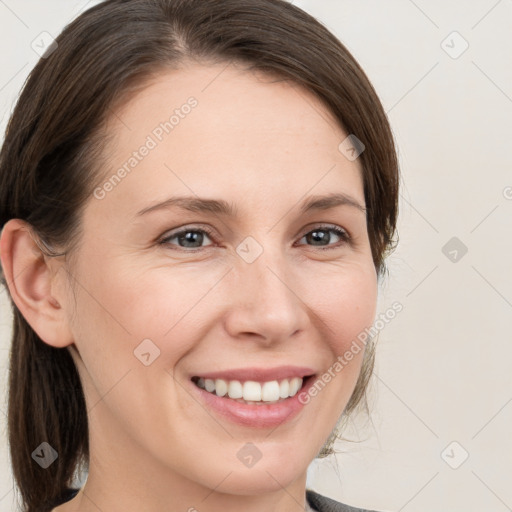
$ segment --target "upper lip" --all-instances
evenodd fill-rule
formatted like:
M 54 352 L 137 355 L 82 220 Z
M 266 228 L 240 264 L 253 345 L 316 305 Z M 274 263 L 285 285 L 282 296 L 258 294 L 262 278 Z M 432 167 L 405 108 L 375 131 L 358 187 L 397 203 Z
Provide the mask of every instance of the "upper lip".
M 267 382 L 268 381 L 288 379 L 296 377 L 303 378 L 303 377 L 315 374 L 314 370 L 308 367 L 303 367 L 286 365 L 272 368 L 254 367 L 230 369 L 222 371 L 210 372 L 194 374 L 194 377 L 200 377 L 213 380 L 218 379 L 229 380 Z

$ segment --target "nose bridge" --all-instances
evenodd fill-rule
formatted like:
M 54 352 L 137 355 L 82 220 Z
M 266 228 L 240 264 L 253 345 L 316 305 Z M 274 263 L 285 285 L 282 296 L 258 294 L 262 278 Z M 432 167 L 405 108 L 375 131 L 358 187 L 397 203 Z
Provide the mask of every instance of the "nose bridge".
M 233 336 L 248 333 L 258 334 L 269 341 L 287 338 L 304 327 L 307 316 L 303 303 L 298 296 L 291 281 L 290 267 L 285 255 L 276 247 L 267 247 L 257 246 L 254 240 L 246 240 L 239 245 L 237 251 L 240 257 L 235 263 L 236 280 L 231 299 L 232 308 L 227 323 L 227 328 Z

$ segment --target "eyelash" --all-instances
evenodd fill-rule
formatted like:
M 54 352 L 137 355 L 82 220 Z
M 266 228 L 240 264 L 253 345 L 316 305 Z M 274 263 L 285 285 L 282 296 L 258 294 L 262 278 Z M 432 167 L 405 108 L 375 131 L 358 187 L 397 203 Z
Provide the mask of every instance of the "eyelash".
M 346 244 L 351 244 L 352 239 L 348 232 L 345 230 L 336 226 L 330 226 L 324 225 L 316 227 L 302 235 L 301 239 L 305 236 L 316 231 L 332 231 L 341 238 L 341 242 L 334 246 L 330 245 L 325 247 L 317 246 L 310 246 L 320 250 L 325 250 L 336 249 Z M 206 234 L 214 242 L 214 234 L 212 230 L 208 228 L 197 228 L 189 227 L 189 228 L 181 230 L 163 238 L 158 241 L 159 245 L 170 246 L 174 245 L 168 241 L 190 232 L 202 233 Z M 176 246 L 176 250 L 181 250 L 187 252 L 199 252 L 209 247 L 189 248 Z

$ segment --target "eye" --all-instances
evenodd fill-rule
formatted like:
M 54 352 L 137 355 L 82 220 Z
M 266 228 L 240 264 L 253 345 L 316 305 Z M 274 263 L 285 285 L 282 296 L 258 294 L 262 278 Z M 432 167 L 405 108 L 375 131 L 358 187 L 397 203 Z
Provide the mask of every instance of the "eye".
M 322 250 L 329 249 L 334 249 L 351 242 L 351 236 L 343 229 L 336 226 L 319 226 L 303 235 L 300 240 L 305 239 L 312 245 Z M 201 249 L 208 246 L 202 245 L 206 238 L 212 239 L 214 236 L 212 231 L 206 228 L 196 229 L 190 227 L 174 233 L 161 239 L 158 243 L 161 245 L 173 246 L 178 245 L 179 248 L 188 249 Z M 342 241 L 337 244 L 332 245 L 332 233 Z M 177 244 L 171 241 L 177 240 Z
M 347 243 L 350 243 L 351 239 L 350 235 L 343 229 L 336 226 L 320 226 L 305 234 L 301 239 L 305 239 L 313 244 L 313 246 L 319 247 L 321 250 L 337 248 Z M 336 238 L 337 237 L 341 239 L 341 243 L 334 245 L 330 244 L 333 232 Z
M 198 229 L 188 228 L 170 235 L 160 240 L 158 244 L 165 245 L 176 245 L 170 242 L 175 239 L 178 241 L 179 246 L 183 248 L 200 249 L 205 238 L 209 238 L 213 236 L 212 231 L 205 229 Z

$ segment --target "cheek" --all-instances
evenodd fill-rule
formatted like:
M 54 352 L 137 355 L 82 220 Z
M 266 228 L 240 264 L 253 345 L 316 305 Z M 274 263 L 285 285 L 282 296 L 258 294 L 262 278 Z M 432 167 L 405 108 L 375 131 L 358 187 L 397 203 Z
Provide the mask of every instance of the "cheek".
M 322 329 L 333 353 L 337 355 L 344 353 L 358 336 L 371 326 L 375 318 L 377 298 L 377 282 L 375 270 L 371 263 L 356 262 L 351 264 L 329 268 L 317 275 L 309 292 L 310 301 L 312 308 L 320 318 Z
M 87 275 L 87 293 L 83 294 L 80 315 L 84 325 L 93 326 L 99 343 L 104 339 L 109 339 L 109 346 L 122 350 L 129 356 L 143 340 L 150 339 L 166 357 L 167 365 L 190 349 L 194 339 L 200 339 L 201 325 L 208 326 L 220 312 L 220 303 L 231 302 L 237 293 L 232 288 L 238 281 L 227 278 L 224 283 L 220 282 L 227 268 L 205 269 L 204 264 L 171 267 L 143 268 L 132 265 L 116 263 L 87 268 L 83 275 Z M 343 353 L 351 341 L 372 324 L 374 320 L 377 296 L 376 275 L 371 263 L 357 262 L 330 265 L 323 262 L 316 262 L 290 273 L 290 287 L 298 298 L 297 307 L 307 309 L 312 324 L 318 319 L 318 325 L 308 325 L 306 329 L 318 329 L 335 354 Z
M 377 297 L 377 279 L 374 267 L 370 261 L 364 262 L 359 261 L 333 266 L 317 276 L 317 284 L 310 293 L 311 303 L 315 305 L 323 335 L 323 345 L 320 349 L 329 349 L 323 370 L 308 393 L 302 397 L 303 403 L 311 403 L 316 410 L 315 416 L 324 418 L 324 424 L 333 427 L 335 422 L 347 404 L 355 388 L 364 358 L 367 338 L 366 333 L 373 323 L 375 318 Z
M 139 414 L 145 413 L 147 425 L 167 424 L 170 420 L 163 411 L 162 404 L 155 402 L 150 408 L 147 397 L 156 395 L 171 408 L 173 398 L 161 390 L 170 390 L 175 365 L 194 348 L 200 329 L 200 318 L 205 316 L 205 301 L 201 301 L 218 280 L 198 276 L 191 280 L 190 272 L 159 268 L 146 268 L 114 262 L 96 266 L 90 261 L 80 269 L 82 286 L 77 289 L 77 312 L 74 325 L 76 344 L 81 357 L 80 366 L 86 394 L 91 404 L 108 404 L 109 410 L 122 423 L 127 421 L 134 426 L 140 419 Z M 93 409 L 95 414 L 101 414 L 99 407 Z
M 207 318 L 208 312 L 205 308 L 212 307 L 211 297 L 204 301 L 219 280 L 219 276 L 199 268 L 146 267 L 112 259 L 101 266 L 89 263 L 81 269 L 81 276 L 87 276 L 84 288 L 79 295 L 77 319 L 80 331 L 88 341 L 85 350 L 101 345 L 103 357 L 111 360 L 115 358 L 117 366 L 132 366 L 136 355 L 140 347 L 149 347 L 149 351 L 159 355 L 154 365 L 168 369 L 189 350 L 200 328 L 202 318 Z

